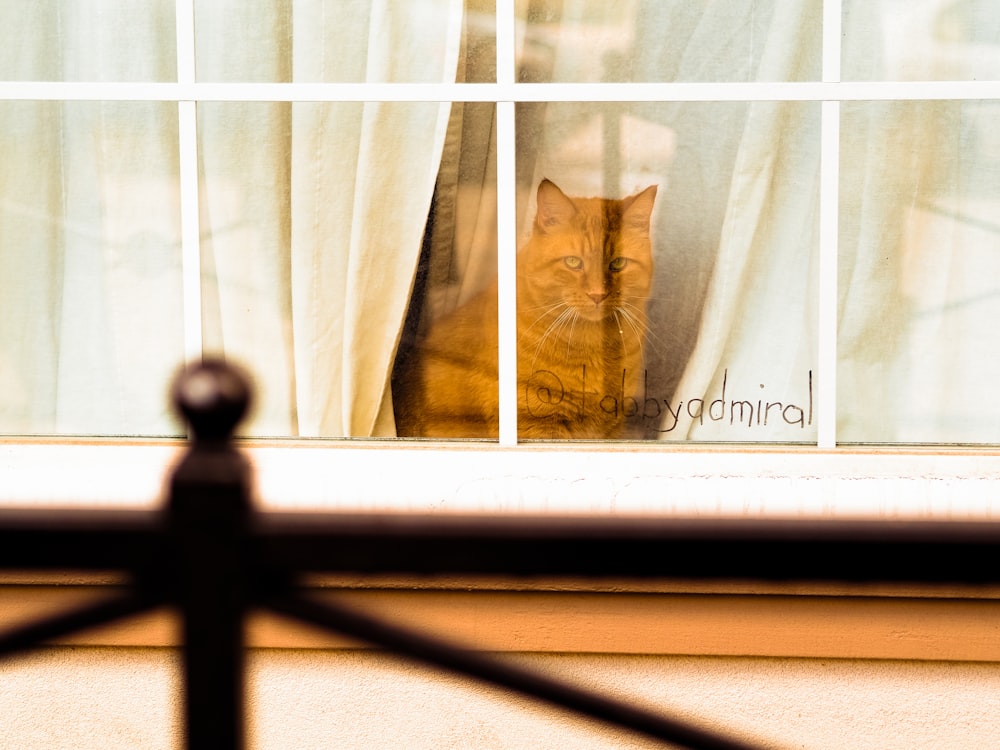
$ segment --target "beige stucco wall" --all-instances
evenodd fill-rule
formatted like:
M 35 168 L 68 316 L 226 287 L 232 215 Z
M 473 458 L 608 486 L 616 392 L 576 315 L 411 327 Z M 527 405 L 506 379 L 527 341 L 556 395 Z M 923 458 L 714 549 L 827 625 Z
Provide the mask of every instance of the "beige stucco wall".
M 702 717 L 718 727 L 732 727 L 743 736 L 772 740 L 775 747 L 844 750 L 852 748 L 963 750 L 1000 747 L 1000 665 L 987 663 L 596 655 L 520 654 L 508 656 L 596 687 L 605 687 L 690 718 Z M 369 651 L 339 650 L 258 649 L 250 654 L 250 747 L 263 749 L 476 748 L 628 748 L 653 747 L 610 730 L 595 730 L 554 711 Z M 24 750 L 95 750 L 180 748 L 177 651 L 165 648 L 50 648 L 0 665 L 0 748 Z

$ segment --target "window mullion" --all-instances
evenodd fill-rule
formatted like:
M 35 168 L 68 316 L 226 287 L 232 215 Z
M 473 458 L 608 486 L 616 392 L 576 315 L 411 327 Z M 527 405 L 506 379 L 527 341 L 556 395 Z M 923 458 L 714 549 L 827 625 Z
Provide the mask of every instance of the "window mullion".
M 516 285 L 516 230 L 515 105 L 513 101 L 497 101 L 497 123 L 498 305 L 499 440 L 502 445 L 514 445 L 517 441 Z M 498 92 L 513 85 L 515 80 L 514 43 L 514 0 L 498 0 L 496 7 L 497 85 Z
M 819 305 L 818 324 L 819 328 L 817 396 L 818 416 L 818 447 L 826 449 L 836 447 L 837 347 L 839 204 L 839 157 L 840 101 L 822 102 L 821 123 L 819 247 Z
M 837 349 L 839 211 L 840 100 L 828 100 L 821 103 L 820 212 L 819 283 L 818 422 L 817 447 L 828 449 L 836 447 Z M 839 83 L 841 78 L 841 48 L 842 0 L 824 0 L 823 63 L 823 83 Z
M 842 0 L 824 0 L 822 63 L 822 79 L 824 83 L 840 82 L 841 78 L 842 21 Z
M 496 0 L 496 30 L 497 82 L 500 88 L 512 86 L 516 80 L 515 71 L 515 32 L 514 28 L 515 8 L 515 0 Z
M 498 337 L 500 442 L 504 445 L 512 445 L 517 443 L 516 282 L 516 207 L 515 189 L 516 185 L 514 156 L 515 144 L 515 103 L 502 101 L 497 103 L 497 111 L 498 271 L 498 292 L 499 314 Z
M 202 330 L 201 270 L 197 125 L 197 103 L 192 100 L 179 100 L 178 107 L 180 216 L 181 226 L 181 263 L 183 283 L 183 310 L 184 352 L 187 360 L 201 358 L 203 348 Z M 193 0 L 176 0 L 177 67 L 178 84 L 185 85 L 195 84 L 195 48 Z

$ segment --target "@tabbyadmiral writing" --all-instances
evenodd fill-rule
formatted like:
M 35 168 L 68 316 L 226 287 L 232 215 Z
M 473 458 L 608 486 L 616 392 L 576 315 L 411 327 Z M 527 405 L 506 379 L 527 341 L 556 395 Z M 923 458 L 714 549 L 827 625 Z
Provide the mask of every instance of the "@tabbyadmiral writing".
M 724 371 L 720 391 L 712 398 L 655 398 L 648 393 L 648 372 L 643 372 L 643 389 L 641 397 L 625 394 L 628 372 L 622 371 L 621 384 L 616 393 L 603 393 L 588 386 L 586 365 L 582 365 L 576 382 L 568 383 L 550 370 L 536 370 L 525 384 L 526 403 L 532 416 L 543 417 L 564 414 L 567 406 L 572 404 L 582 419 L 588 409 L 596 408 L 616 418 L 637 419 L 655 423 L 659 432 L 672 432 L 684 416 L 702 425 L 708 422 L 723 422 L 732 426 L 763 427 L 777 423 L 796 425 L 803 429 L 812 425 L 814 409 L 813 371 L 809 369 L 803 379 L 806 393 L 804 401 L 779 400 L 760 394 L 750 397 L 744 394 L 737 398 L 729 394 L 729 370 Z M 760 383 L 759 388 L 764 392 L 766 384 Z

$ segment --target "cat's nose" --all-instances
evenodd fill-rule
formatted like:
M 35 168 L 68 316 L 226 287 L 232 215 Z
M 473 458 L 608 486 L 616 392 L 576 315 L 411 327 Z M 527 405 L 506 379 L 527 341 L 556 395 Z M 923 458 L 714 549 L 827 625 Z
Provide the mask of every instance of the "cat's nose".
M 608 296 L 608 292 L 603 292 L 599 293 L 589 293 L 588 297 L 593 300 L 595 306 L 600 305 Z

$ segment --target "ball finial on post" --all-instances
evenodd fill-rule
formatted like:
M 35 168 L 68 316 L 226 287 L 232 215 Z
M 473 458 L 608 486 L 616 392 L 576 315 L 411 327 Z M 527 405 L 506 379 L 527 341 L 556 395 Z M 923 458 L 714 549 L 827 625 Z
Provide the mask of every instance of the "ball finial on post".
M 196 441 L 212 441 L 229 440 L 237 425 L 247 412 L 251 401 L 251 389 L 249 379 L 239 368 L 221 359 L 207 359 L 187 366 L 176 377 L 172 390 L 173 405 L 188 423 Z
M 187 365 L 177 374 L 171 393 L 173 405 L 189 424 L 193 439 L 172 473 L 167 510 L 174 558 L 168 565 L 173 602 L 181 614 L 184 640 L 184 670 L 187 724 L 191 747 L 242 748 L 245 681 L 244 648 L 244 624 L 249 602 L 251 568 L 247 527 L 251 516 L 249 464 L 231 441 L 235 428 L 250 406 L 250 380 L 240 369 L 220 359 L 208 359 Z

